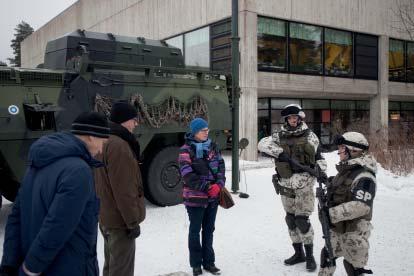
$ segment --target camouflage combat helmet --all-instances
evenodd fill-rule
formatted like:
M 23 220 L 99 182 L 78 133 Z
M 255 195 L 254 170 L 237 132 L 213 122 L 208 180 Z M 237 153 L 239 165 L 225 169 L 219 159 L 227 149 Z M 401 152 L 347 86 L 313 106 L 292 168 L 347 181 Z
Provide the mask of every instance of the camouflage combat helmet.
M 281 112 L 281 116 L 285 119 L 289 116 L 294 115 L 299 116 L 299 118 L 303 119 L 305 118 L 305 114 L 300 105 L 296 104 L 290 104 L 286 106 L 285 106 Z
M 334 143 L 337 145 L 343 145 L 346 147 L 351 151 L 363 151 L 368 150 L 369 146 L 369 144 L 367 140 L 363 134 L 356 132 L 347 132 L 342 135 L 339 135 L 335 137 Z

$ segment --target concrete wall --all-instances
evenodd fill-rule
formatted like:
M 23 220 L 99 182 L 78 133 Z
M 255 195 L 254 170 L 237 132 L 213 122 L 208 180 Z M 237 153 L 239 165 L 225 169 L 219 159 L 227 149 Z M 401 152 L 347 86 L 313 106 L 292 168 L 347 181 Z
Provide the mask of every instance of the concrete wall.
M 414 101 L 414 83 L 409 83 L 393 82 L 389 82 L 389 96 L 391 100 L 399 100 Z
M 80 0 L 56 17 L 25 40 L 22 45 L 22 65 L 28 67 L 35 66 L 43 61 L 44 51 L 47 41 L 51 40 L 80 28 L 92 31 L 109 32 L 122 35 L 143 36 L 148 38 L 159 39 L 196 28 L 227 17 L 231 16 L 231 0 Z M 381 35 L 386 35 L 398 38 L 408 39 L 408 35 L 397 30 L 399 20 L 394 13 L 396 1 L 384 0 L 248 0 L 239 0 L 240 11 L 244 10 L 262 15 L 328 26 Z M 402 1 L 413 1 L 411 0 L 398 0 Z
M 301 75 L 277 73 L 258 72 L 258 97 L 265 97 L 269 96 L 278 97 L 291 97 L 298 96 L 308 98 L 327 98 L 331 99 L 338 98 L 344 99 L 363 98 L 367 99 L 377 94 L 377 81 L 356 79 Z
M 59 15 L 54 18 L 32 34 L 21 43 L 21 61 L 22 67 L 34 67 L 43 62 L 44 58 L 44 52 L 46 47 L 47 41 L 61 36 L 66 33 L 71 32 L 79 28 L 79 20 L 82 10 L 79 4 L 81 2 L 77 2 L 71 6 Z
M 47 41 L 52 40 L 65 34 L 80 29 L 99 32 L 111 32 L 115 34 L 131 36 L 142 36 L 152 39 L 160 39 L 218 21 L 231 15 L 231 0 L 79 0 L 70 7 L 26 39 L 22 44 L 22 66 L 27 67 L 33 67 L 43 62 L 45 49 Z

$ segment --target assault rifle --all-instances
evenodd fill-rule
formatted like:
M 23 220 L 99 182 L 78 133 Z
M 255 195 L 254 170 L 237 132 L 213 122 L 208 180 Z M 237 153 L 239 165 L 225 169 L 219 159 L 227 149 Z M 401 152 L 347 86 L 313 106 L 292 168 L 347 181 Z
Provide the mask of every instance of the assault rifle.
M 325 241 L 325 246 L 328 256 L 327 255 L 328 261 L 328 265 L 333 265 L 335 260 L 332 247 L 330 235 L 330 222 L 328 209 L 326 192 L 322 185 L 323 183 L 318 180 L 319 187 L 317 187 L 316 192 L 316 196 L 318 199 L 318 205 L 319 217 L 322 227 L 323 237 Z M 317 165 L 314 170 L 311 167 L 300 164 L 301 163 L 291 157 L 289 161 L 291 166 L 295 167 L 303 171 L 307 172 L 318 179 L 320 175 L 320 169 Z

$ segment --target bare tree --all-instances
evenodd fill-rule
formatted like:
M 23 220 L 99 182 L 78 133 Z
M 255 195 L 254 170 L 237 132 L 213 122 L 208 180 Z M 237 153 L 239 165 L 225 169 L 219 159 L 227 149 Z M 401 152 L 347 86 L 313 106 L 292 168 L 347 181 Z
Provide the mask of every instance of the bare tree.
M 395 3 L 394 7 L 392 11 L 396 17 L 397 20 L 393 23 L 393 28 L 396 29 L 401 33 L 406 33 L 413 41 L 414 39 L 414 0 L 396 0 Z

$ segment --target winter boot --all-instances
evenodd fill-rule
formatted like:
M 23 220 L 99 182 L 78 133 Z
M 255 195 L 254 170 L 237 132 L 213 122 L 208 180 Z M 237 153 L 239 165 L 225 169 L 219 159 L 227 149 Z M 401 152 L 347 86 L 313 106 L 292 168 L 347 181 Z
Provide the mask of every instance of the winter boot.
M 193 276 L 197 276 L 202 274 L 202 270 L 201 267 L 193 267 Z
M 214 275 L 220 275 L 221 273 L 220 269 L 215 266 L 215 264 L 211 264 L 211 265 L 204 266 L 204 269 Z
M 300 263 L 305 262 L 305 257 L 303 249 L 302 243 L 294 243 L 292 244 L 293 246 L 295 251 L 294 255 L 284 261 L 285 264 L 288 265 L 294 265 Z
M 312 272 L 316 270 L 316 264 L 315 259 L 313 255 L 313 244 L 305 244 L 304 247 L 305 247 L 306 259 L 306 267 L 307 271 Z

